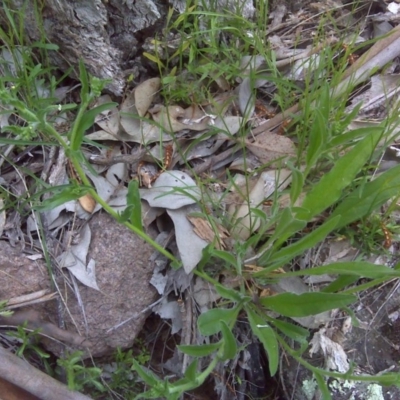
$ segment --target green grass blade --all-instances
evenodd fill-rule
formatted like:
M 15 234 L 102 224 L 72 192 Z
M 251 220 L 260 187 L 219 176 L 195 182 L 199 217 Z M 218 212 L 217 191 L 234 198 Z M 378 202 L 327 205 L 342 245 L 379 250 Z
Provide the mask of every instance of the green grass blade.
M 264 260 L 264 254 L 259 260 L 259 265 L 265 265 L 266 260 L 270 264 L 266 270 L 275 269 L 289 261 L 295 257 L 303 253 L 308 249 L 311 248 L 321 241 L 325 239 L 327 235 L 335 229 L 340 217 L 340 215 L 334 219 L 328 221 L 304 237 L 293 244 L 283 248 L 277 252 L 267 259 Z M 259 273 L 253 276 L 262 276 L 263 270 Z
M 307 195 L 304 200 L 302 206 L 305 210 L 303 211 L 299 210 L 297 214 L 297 218 L 309 221 L 315 216 L 319 214 L 333 204 L 338 201 L 341 196 L 344 189 L 349 186 L 371 156 L 381 136 L 378 135 L 374 136 L 368 136 L 354 146 L 351 150 L 338 160 L 331 170 L 326 174 L 320 180 Z
M 337 225 L 337 230 L 351 223 L 368 215 L 374 210 L 383 205 L 389 199 L 399 194 L 400 186 L 400 165 L 398 165 L 385 172 L 377 178 L 363 185 L 361 185 L 356 189 L 338 205 L 329 218 L 332 219 L 340 215 L 340 219 Z

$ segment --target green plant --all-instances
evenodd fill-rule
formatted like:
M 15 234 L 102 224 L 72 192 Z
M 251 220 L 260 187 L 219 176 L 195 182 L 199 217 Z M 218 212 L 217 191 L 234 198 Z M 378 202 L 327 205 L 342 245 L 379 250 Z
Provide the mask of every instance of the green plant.
M 0 301 L 0 316 L 10 316 L 14 313 L 12 311 L 8 310 L 7 309 L 7 301 Z
M 82 358 L 83 352 L 76 351 L 62 359 L 60 357 L 57 361 L 57 365 L 62 369 L 57 370 L 61 375 L 65 372 L 68 388 L 73 391 L 79 391 L 85 389 L 89 389 L 93 387 L 101 392 L 105 392 L 105 388 L 100 379 L 102 370 L 97 367 L 91 367 L 85 366 L 82 362 Z
M 48 362 L 50 355 L 43 350 L 39 343 L 40 333 L 40 329 L 33 330 L 33 331 L 26 328 L 26 324 L 18 326 L 16 331 L 9 331 L 9 335 L 16 338 L 19 341 L 20 345 L 16 353 L 19 357 L 38 356 L 43 363 L 46 370 L 50 370 Z
M 117 350 L 111 361 L 103 366 L 102 377 L 104 384 L 107 388 L 108 392 L 115 393 L 127 400 L 133 399 L 137 394 L 143 391 L 142 385 L 137 382 L 138 378 L 136 373 L 131 370 L 135 359 L 142 366 L 150 361 L 150 356 L 142 341 L 140 339 L 136 339 L 134 344 L 135 350 L 135 356 L 133 353 L 132 349 L 127 351 Z

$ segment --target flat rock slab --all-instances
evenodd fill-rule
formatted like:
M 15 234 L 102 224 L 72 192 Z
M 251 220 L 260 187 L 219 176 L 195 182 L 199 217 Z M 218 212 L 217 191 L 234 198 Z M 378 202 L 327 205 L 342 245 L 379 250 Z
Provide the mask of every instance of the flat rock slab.
M 58 277 L 57 281 L 66 306 L 62 312 L 67 331 L 80 334 L 85 348 L 93 355 L 107 354 L 119 347 L 126 348 L 132 346 L 134 340 L 141 329 L 147 316 L 142 310 L 155 301 L 157 294 L 155 290 L 149 283 L 153 268 L 150 258 L 154 252 L 153 248 L 108 215 L 101 213 L 95 215 L 89 223 L 92 235 L 88 256 L 96 261 L 96 279 L 101 292 L 77 283 L 82 306 L 79 306 L 77 298 L 65 282 L 66 278 Z M 6 299 L 50 287 L 47 269 L 42 261 L 32 261 L 5 242 L 0 242 L 0 299 Z M 44 321 L 50 321 L 57 325 L 56 301 L 52 301 L 32 308 L 40 313 L 40 321 L 36 321 L 36 325 L 45 325 Z M 45 340 L 46 346 L 56 354 L 60 354 L 61 347 L 51 340 Z M 77 341 L 76 337 L 69 345 L 69 350 L 75 350 Z M 118 324 L 131 318 L 137 316 L 118 328 L 114 329 Z

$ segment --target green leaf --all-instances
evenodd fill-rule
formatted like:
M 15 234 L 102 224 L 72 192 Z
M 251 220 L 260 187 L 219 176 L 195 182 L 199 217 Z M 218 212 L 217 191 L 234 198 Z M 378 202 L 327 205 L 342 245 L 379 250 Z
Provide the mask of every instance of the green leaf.
M 349 131 L 337 136 L 330 141 L 330 146 L 333 148 L 355 140 L 361 138 L 365 137 L 368 135 L 378 135 L 382 133 L 384 129 L 383 127 L 369 127 L 367 128 L 361 128 Z
M 180 351 L 193 357 L 202 357 L 207 356 L 215 352 L 221 347 L 221 343 L 212 343 L 214 344 L 192 345 L 179 345 L 177 346 Z
M 102 112 L 106 111 L 115 107 L 119 104 L 114 102 L 108 102 L 110 103 L 105 103 L 88 110 L 83 114 L 82 118 L 78 122 L 80 123 L 76 129 L 81 134 L 77 136 L 83 136 L 84 132 L 93 126 L 96 116 Z M 79 148 L 80 144 L 76 147 L 76 142 L 72 148 L 75 150 Z
M 291 208 L 285 208 L 282 213 L 271 238 L 264 247 L 268 246 L 275 241 L 273 248 L 277 248 L 283 243 L 291 236 L 302 229 L 307 225 L 305 221 L 296 220 L 293 216 Z M 272 252 L 267 251 L 263 255 L 259 260 L 259 265 L 262 266 L 266 265 L 269 261 L 269 258 Z
M 331 171 L 324 175 L 321 179 L 311 190 L 306 196 L 301 206 L 308 212 L 298 212 L 296 218 L 308 221 L 320 213 L 339 200 L 345 188 L 351 184 L 356 176 L 361 170 L 367 161 L 371 156 L 381 136 L 377 135 L 375 136 L 368 136 L 358 143 L 347 153 L 337 160 Z
M 157 57 L 147 52 L 143 52 L 143 56 L 147 58 L 152 61 L 158 65 L 158 68 L 164 68 L 164 66 L 161 60 Z
M 59 46 L 55 44 L 49 43 L 35 42 L 30 46 L 37 48 L 45 49 L 46 50 L 57 51 L 59 50 Z
M 351 223 L 368 215 L 374 210 L 383 205 L 386 201 L 395 196 L 398 195 L 400 188 L 400 165 L 397 165 L 382 174 L 377 178 L 360 186 L 356 189 L 338 205 L 329 218 L 334 218 L 340 214 L 340 218 L 337 227 L 339 229 Z
M 246 307 L 246 310 L 251 328 L 253 332 L 258 338 L 263 345 L 268 357 L 269 369 L 271 376 L 274 376 L 277 371 L 279 363 L 279 348 L 277 339 L 274 331 L 268 323 L 262 318 L 250 307 Z
M 302 172 L 296 168 L 295 167 L 291 167 L 292 175 L 292 179 L 290 191 L 290 197 L 292 206 L 293 206 L 300 195 L 304 185 L 304 176 Z
M 242 295 L 237 291 L 233 289 L 227 288 L 220 284 L 214 284 L 214 287 L 219 295 L 224 298 L 227 299 L 231 300 L 238 303 L 242 300 Z
M 219 358 L 223 361 L 225 361 L 229 359 L 233 359 L 236 355 L 237 351 L 237 347 L 236 340 L 231 330 L 228 326 L 224 321 L 220 321 L 221 326 L 222 338 L 222 345 L 219 352 Z
M 213 256 L 214 256 L 221 259 L 225 261 L 231 266 L 236 267 L 237 263 L 237 259 L 234 254 L 225 251 L 219 250 L 213 250 L 212 252 Z
M 269 319 L 271 323 L 283 333 L 290 338 L 300 343 L 307 343 L 307 338 L 309 335 L 309 331 L 301 327 L 285 321 L 276 319 L 270 317 Z
M 162 384 L 162 381 L 151 371 L 146 368 L 141 366 L 135 359 L 132 359 L 132 369 L 134 369 L 138 374 L 143 381 L 150 386 L 153 387 L 157 385 Z
M 283 248 L 272 255 L 268 260 L 271 265 L 266 270 L 275 269 L 282 265 L 291 260 L 298 255 L 302 254 L 308 249 L 314 247 L 318 243 L 326 238 L 326 236 L 334 230 L 340 218 L 340 215 L 336 218 L 326 222 L 322 225 L 293 244 Z M 255 277 L 263 275 L 261 270 L 260 274 L 262 275 L 254 274 Z M 263 256 L 260 259 L 261 266 Z
M 268 297 L 261 298 L 260 303 L 267 308 L 280 314 L 289 317 L 303 317 L 316 314 L 336 308 L 341 308 L 356 301 L 356 297 L 352 295 L 342 294 L 323 293 L 319 292 L 314 292 L 312 293 L 304 293 L 300 295 L 292 293 L 284 293 Z
M 55 192 L 52 197 L 45 200 L 39 205 L 34 205 L 34 209 L 38 211 L 50 210 L 69 201 L 78 199 L 86 194 L 92 188 L 82 185 L 64 185 L 57 187 L 53 188 L 52 191 Z M 50 190 L 46 190 L 47 192 Z
M 336 292 L 352 284 L 358 280 L 359 279 L 357 276 L 347 275 L 341 275 L 334 281 L 327 286 L 320 290 L 323 292 L 327 292 L 328 293 L 332 292 Z
M 307 172 L 314 166 L 318 159 L 321 155 L 326 143 L 326 134 L 328 131 L 327 127 L 329 123 L 329 90 L 328 85 L 324 85 L 321 89 L 319 103 L 318 107 L 316 108 L 315 117 L 309 133 L 310 136 L 309 141 L 307 148 L 306 160 L 307 166 Z
M 221 331 L 221 327 L 220 320 L 224 321 L 228 325 L 229 325 L 236 320 L 240 307 L 235 307 L 230 309 L 212 309 L 200 315 L 198 319 L 198 327 L 201 334 L 205 336 L 209 336 L 217 333 Z
M 141 200 L 139 190 L 139 182 L 136 180 L 131 180 L 129 183 L 128 188 L 127 201 L 127 205 L 130 209 L 130 222 L 139 230 L 143 231 L 142 219 Z
M 186 378 L 190 381 L 195 381 L 196 378 L 198 373 L 197 369 L 198 365 L 198 361 L 196 358 L 187 368 L 184 374 L 185 378 Z
M 400 277 L 400 272 L 388 267 L 360 261 L 361 262 L 353 262 L 334 263 L 324 266 L 310 268 L 305 270 L 289 272 L 285 273 L 285 277 L 290 276 L 316 275 L 331 274 L 339 274 L 354 275 L 373 279 L 386 276 L 389 277 Z

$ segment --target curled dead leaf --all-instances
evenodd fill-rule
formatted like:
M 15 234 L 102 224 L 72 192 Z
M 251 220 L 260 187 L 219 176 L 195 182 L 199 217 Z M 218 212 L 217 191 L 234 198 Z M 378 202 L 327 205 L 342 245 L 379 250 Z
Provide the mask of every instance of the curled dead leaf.
M 192 223 L 194 227 L 193 231 L 202 239 L 210 243 L 215 242 L 215 247 L 220 250 L 226 249 L 226 245 L 223 240 L 229 238 L 229 233 L 223 226 L 219 224 L 215 224 L 217 231 L 215 231 L 208 220 L 204 219 L 205 218 L 190 216 L 188 214 L 187 219 Z
M 90 194 L 85 194 L 85 195 L 81 197 L 78 199 L 79 203 L 83 209 L 87 212 L 91 214 L 94 210 L 96 206 L 96 202 Z

